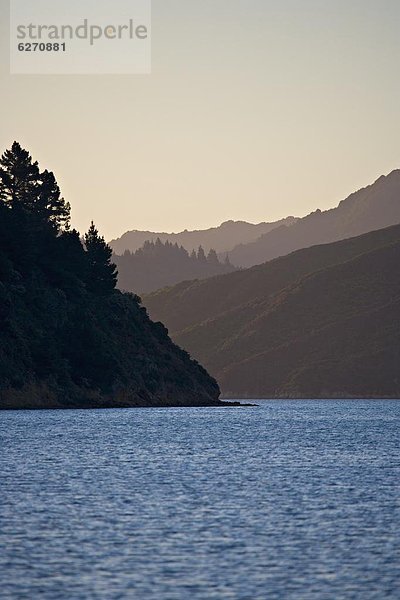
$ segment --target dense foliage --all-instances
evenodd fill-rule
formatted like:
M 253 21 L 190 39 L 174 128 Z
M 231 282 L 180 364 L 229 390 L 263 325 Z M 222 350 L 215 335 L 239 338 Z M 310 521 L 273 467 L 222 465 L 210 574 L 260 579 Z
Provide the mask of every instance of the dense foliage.
M 130 291 L 137 290 L 141 293 L 147 293 L 190 279 L 203 279 L 216 275 L 229 273 L 235 270 L 227 257 L 222 263 L 218 258 L 216 251 L 212 249 L 206 255 L 201 245 L 197 251 L 193 250 L 190 255 L 184 247 L 167 241 L 163 244 L 158 237 L 155 242 L 147 240 L 142 247 L 133 253 L 126 251 L 122 256 L 114 255 L 113 259 L 118 267 L 118 285 L 120 289 Z
M 130 406 L 134 405 L 209 404 L 217 402 L 219 391 L 216 382 L 182 350 L 170 341 L 167 331 L 161 323 L 151 323 L 137 296 L 116 291 L 116 269 L 111 260 L 111 251 L 92 223 L 83 246 L 78 232 L 69 228 L 70 207 L 63 199 L 53 174 L 47 171 L 41 172 L 36 162 L 15 142 L 10 150 L 5 152 L 0 161 L 0 407 Z

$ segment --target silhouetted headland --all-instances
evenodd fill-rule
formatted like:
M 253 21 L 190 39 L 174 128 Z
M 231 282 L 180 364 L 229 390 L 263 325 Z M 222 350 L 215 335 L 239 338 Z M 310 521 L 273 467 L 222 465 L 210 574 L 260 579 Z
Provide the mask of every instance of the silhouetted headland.
M 216 381 L 186 352 L 172 342 L 164 325 L 151 322 L 138 296 L 116 290 L 117 270 L 111 259 L 112 251 L 92 223 L 82 243 L 79 233 L 69 227 L 70 206 L 62 197 L 53 173 L 40 170 L 27 151 L 16 142 L 2 156 L 0 165 L 0 409 L 30 408 L 99 408 L 145 406 L 233 406 L 219 401 L 220 390 Z

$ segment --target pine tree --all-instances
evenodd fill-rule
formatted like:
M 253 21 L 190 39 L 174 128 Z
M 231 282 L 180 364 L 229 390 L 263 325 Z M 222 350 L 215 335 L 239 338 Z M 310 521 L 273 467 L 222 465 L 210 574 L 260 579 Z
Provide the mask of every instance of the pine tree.
M 39 172 L 38 162 L 33 162 L 28 152 L 22 148 L 18 142 L 14 142 L 10 150 L 6 150 L 0 160 L 0 201 L 9 208 L 33 217 L 34 221 L 41 226 L 49 226 L 59 232 L 60 228 L 68 229 L 70 216 L 70 205 L 61 197 L 59 188 L 52 172 L 47 171 Z
M 197 257 L 199 262 L 205 262 L 207 261 L 204 250 L 201 245 L 200 245 L 198 249 Z
M 14 142 L 11 149 L 5 151 L 0 160 L 0 200 L 12 209 L 18 204 L 27 207 L 31 205 L 39 186 L 39 182 L 40 174 L 37 162 L 32 163 L 32 158 L 26 150 L 22 149 L 18 142 Z
M 85 244 L 89 268 L 88 275 L 88 288 L 93 292 L 102 295 L 107 295 L 112 293 L 115 288 L 117 281 L 117 272 L 115 264 L 111 263 L 112 250 L 105 241 L 104 237 L 100 236 L 92 220 L 89 230 L 85 235 Z
M 214 249 L 210 249 L 210 250 L 207 257 L 207 262 L 211 265 L 217 266 L 220 264 L 218 258 L 216 251 Z
M 224 261 L 224 265 L 228 267 L 232 267 L 232 263 L 231 263 L 229 258 L 229 254 L 227 253 Z
M 50 223 L 56 229 L 64 228 L 69 230 L 70 208 L 70 204 L 61 197 L 60 190 L 53 173 L 46 170 L 40 175 L 41 184 L 34 209 L 43 221 Z

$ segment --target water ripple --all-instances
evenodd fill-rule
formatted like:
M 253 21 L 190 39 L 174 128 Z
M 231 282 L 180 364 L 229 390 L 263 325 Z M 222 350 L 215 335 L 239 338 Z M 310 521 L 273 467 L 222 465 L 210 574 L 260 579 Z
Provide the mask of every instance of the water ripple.
M 6 599 L 92 599 L 185 600 L 189 599 L 286 600 L 398 599 L 400 586 L 400 460 L 399 445 L 400 401 L 276 401 L 260 403 L 259 408 L 205 409 L 145 409 L 98 411 L 13 411 L 1 413 L 0 596 Z

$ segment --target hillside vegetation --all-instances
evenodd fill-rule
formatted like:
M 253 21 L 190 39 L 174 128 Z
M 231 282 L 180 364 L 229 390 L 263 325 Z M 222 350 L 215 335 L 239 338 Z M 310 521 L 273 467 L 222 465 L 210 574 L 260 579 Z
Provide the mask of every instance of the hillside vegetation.
M 69 205 L 63 200 L 53 174 L 47 171 L 40 172 L 38 166 L 18 143 L 14 143 L 11 150 L 6 151 L 0 160 L 0 408 L 48 408 L 193 405 L 218 405 L 219 389 L 216 382 L 182 350 L 172 343 L 163 324 L 151 322 L 138 297 L 132 294 L 124 294 L 115 289 L 117 274 L 111 259 L 111 250 L 92 224 L 82 243 L 78 232 L 69 229 Z
M 235 268 L 226 260 L 221 262 L 213 249 L 209 251 L 207 256 L 201 246 L 190 254 L 183 246 L 179 246 L 168 241 L 164 243 L 157 238 L 156 242 L 145 242 L 142 248 L 133 253 L 127 251 L 122 255 L 113 255 L 113 260 L 118 268 L 118 286 L 120 290 L 147 293 L 181 282 L 185 280 L 202 279 L 220 274 L 233 272 Z

